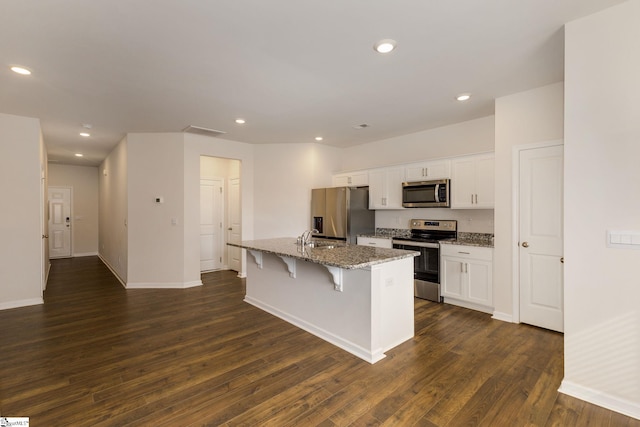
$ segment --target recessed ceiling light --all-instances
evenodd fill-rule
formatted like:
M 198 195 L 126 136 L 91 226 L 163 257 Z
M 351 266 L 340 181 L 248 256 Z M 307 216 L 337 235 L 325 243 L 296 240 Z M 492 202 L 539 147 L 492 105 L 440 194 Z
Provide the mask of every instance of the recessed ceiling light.
M 456 98 L 456 100 L 461 101 L 466 101 L 470 99 L 471 95 L 470 93 L 462 93 L 464 94 L 459 94 Z
M 28 69 L 24 67 L 18 66 L 12 66 L 10 69 L 16 73 L 23 75 L 30 75 L 31 73 L 32 72 Z
M 90 137 L 90 134 L 85 132 L 81 132 L 79 135 L 83 137 Z
M 374 46 L 374 50 L 375 50 L 379 53 L 388 53 L 395 49 L 396 43 L 396 41 L 391 39 L 385 39 L 378 41 Z
M 315 140 L 318 141 L 322 141 L 323 139 L 323 137 L 319 136 L 315 137 Z
M 79 153 L 76 153 L 75 156 L 78 157 L 83 157 L 83 154 Z
M 238 117 L 235 121 L 235 123 L 240 124 L 244 124 L 246 123 L 245 119 L 239 118 Z

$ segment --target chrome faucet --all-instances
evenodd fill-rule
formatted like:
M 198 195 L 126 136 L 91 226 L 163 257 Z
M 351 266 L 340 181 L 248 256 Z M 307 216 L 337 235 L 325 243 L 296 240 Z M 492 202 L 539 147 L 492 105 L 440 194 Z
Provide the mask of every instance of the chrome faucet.
M 302 235 L 298 237 L 298 243 L 304 246 L 309 244 L 310 239 L 312 234 L 314 233 L 318 233 L 320 232 L 316 229 L 311 229 L 313 230 L 308 230 L 302 233 Z

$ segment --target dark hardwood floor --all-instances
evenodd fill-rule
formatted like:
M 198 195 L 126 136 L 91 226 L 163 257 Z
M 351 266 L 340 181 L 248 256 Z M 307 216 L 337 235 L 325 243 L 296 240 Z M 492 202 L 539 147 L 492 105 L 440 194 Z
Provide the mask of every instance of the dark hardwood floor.
M 30 417 L 31 426 L 199 426 L 203 425 L 344 426 L 348 425 L 431 426 L 640 426 L 640 422 L 556 392 L 563 375 L 563 335 L 537 328 L 492 320 L 488 315 L 452 306 L 415 299 L 416 337 L 388 352 L 386 358 L 373 366 L 244 302 L 244 284 L 232 271 L 203 274 L 204 286 L 185 290 L 124 290 L 97 257 L 54 260 L 44 305 L 0 311 L 0 415 Z

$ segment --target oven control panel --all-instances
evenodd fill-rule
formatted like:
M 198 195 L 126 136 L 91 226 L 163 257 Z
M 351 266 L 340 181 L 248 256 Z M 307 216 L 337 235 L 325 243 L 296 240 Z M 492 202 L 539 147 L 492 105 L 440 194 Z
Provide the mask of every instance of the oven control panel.
M 410 228 L 418 230 L 433 230 L 456 231 L 457 229 L 457 221 L 453 220 L 433 220 L 415 219 L 410 220 Z

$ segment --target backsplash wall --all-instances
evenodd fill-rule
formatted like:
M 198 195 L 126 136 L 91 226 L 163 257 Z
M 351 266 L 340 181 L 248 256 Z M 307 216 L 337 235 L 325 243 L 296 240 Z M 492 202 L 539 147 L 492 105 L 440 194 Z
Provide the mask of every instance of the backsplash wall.
M 458 231 L 462 232 L 479 233 L 494 233 L 494 210 L 490 209 L 484 209 L 480 210 L 472 209 L 423 208 L 410 208 L 412 209 L 394 210 L 376 210 L 375 219 L 376 228 L 386 228 L 409 229 L 409 220 L 414 219 L 445 220 L 458 220 Z

